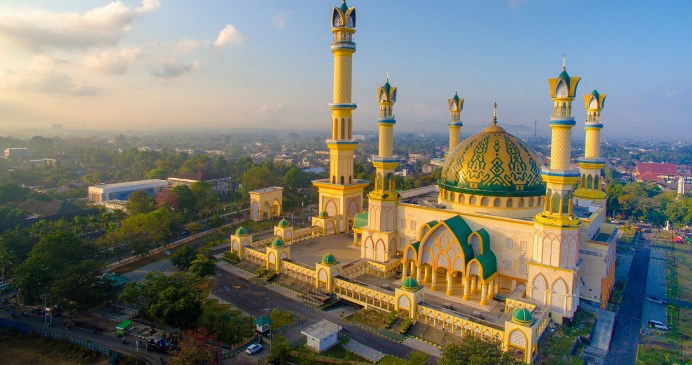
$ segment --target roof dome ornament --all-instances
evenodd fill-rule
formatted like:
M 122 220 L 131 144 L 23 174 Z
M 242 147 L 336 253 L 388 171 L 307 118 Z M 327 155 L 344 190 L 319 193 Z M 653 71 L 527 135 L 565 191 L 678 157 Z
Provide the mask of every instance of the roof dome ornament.
M 497 104 L 495 101 L 493 109 L 493 118 L 492 125 L 497 125 Z
M 279 248 L 284 247 L 284 243 L 282 239 L 281 238 L 277 238 L 273 240 L 272 245 L 273 248 Z
M 414 277 L 406 277 L 402 282 L 402 289 L 409 291 L 416 291 L 419 287 L 419 285 L 417 281 Z
M 243 236 L 247 235 L 247 230 L 243 227 L 242 226 L 238 228 L 235 233 L 238 236 Z
M 336 260 L 334 255 L 330 253 L 328 253 L 324 255 L 321 261 L 322 264 L 330 266 L 336 264 Z
M 514 309 L 511 317 L 513 322 L 522 325 L 526 326 L 530 326 L 533 322 L 531 311 L 523 307 L 519 307 Z

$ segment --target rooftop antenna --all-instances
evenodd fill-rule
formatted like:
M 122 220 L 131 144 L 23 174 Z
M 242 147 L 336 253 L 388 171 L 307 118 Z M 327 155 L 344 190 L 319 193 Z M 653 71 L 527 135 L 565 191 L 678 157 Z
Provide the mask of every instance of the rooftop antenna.
M 563 53 L 563 58 L 562 71 L 565 71 L 566 67 L 566 53 Z

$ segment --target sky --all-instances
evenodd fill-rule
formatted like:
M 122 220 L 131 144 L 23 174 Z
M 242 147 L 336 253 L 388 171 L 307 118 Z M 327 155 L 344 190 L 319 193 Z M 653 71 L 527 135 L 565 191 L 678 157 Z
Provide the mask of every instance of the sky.
M 340 4 L 340 0 L 198 0 L 1 0 L 0 13 L 0 133 L 11 128 L 45 128 L 58 122 L 68 129 L 202 130 L 208 128 L 259 128 L 329 130 L 333 75 L 330 22 L 331 8 Z M 602 115 L 605 137 L 691 138 L 692 103 L 682 100 L 692 94 L 692 1 L 656 1 L 495 0 L 475 1 L 352 0 L 347 3 L 357 9 L 356 51 L 353 64 L 354 131 L 375 131 L 377 115 L 376 88 L 385 82 L 385 70 L 389 70 L 390 83 L 398 87 L 398 99 L 394 109 L 397 131 L 446 131 L 449 118 L 446 101 L 456 93 L 465 98 L 462 133 L 480 129 L 492 120 L 492 104 L 498 102 L 498 120 L 510 131 L 532 131 L 537 119 L 539 135 L 548 135 L 552 105 L 546 80 L 560 74 L 563 54 L 567 53 L 567 72 L 581 77 L 574 109 L 579 128 L 585 119 L 582 96 L 595 89 L 608 95 Z

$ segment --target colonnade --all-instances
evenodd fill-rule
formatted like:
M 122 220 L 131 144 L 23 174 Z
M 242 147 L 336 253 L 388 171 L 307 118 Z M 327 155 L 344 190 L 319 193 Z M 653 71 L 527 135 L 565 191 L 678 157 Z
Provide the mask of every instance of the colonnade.
M 455 279 L 463 286 L 462 299 L 468 301 L 474 296 L 480 293 L 479 304 L 486 305 L 499 291 L 499 280 L 495 277 L 489 280 L 483 280 L 479 275 L 465 275 L 460 271 L 451 272 L 444 268 L 435 268 L 426 264 L 420 266 L 416 266 L 414 261 L 410 261 L 402 264 L 402 277 L 415 277 L 419 284 L 430 284 L 424 286 L 433 291 L 438 291 L 441 285 L 445 287 L 445 294 L 448 296 L 453 296 Z M 439 270 L 445 270 L 441 273 Z M 441 283 L 442 279 L 445 282 Z

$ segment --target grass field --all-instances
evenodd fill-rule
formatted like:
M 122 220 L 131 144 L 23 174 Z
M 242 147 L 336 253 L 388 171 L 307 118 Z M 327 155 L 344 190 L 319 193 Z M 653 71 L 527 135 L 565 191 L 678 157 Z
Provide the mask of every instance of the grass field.
M 102 355 L 65 342 L 48 339 L 38 335 L 25 334 L 17 331 L 8 330 L 0 332 L 0 353 L 3 357 L 0 361 L 3 365 L 39 365 L 43 364 L 58 365 L 66 365 L 105 364 L 106 357 Z
M 548 333 L 537 362 L 539 364 L 551 365 L 556 364 L 569 364 L 578 365 L 583 364 L 583 360 L 577 356 L 570 356 L 570 352 L 576 341 L 579 336 L 587 336 L 590 334 L 596 319 L 594 315 L 584 311 L 580 310 L 575 313 L 574 323 L 571 328 L 565 324 L 561 325 L 553 333 Z

